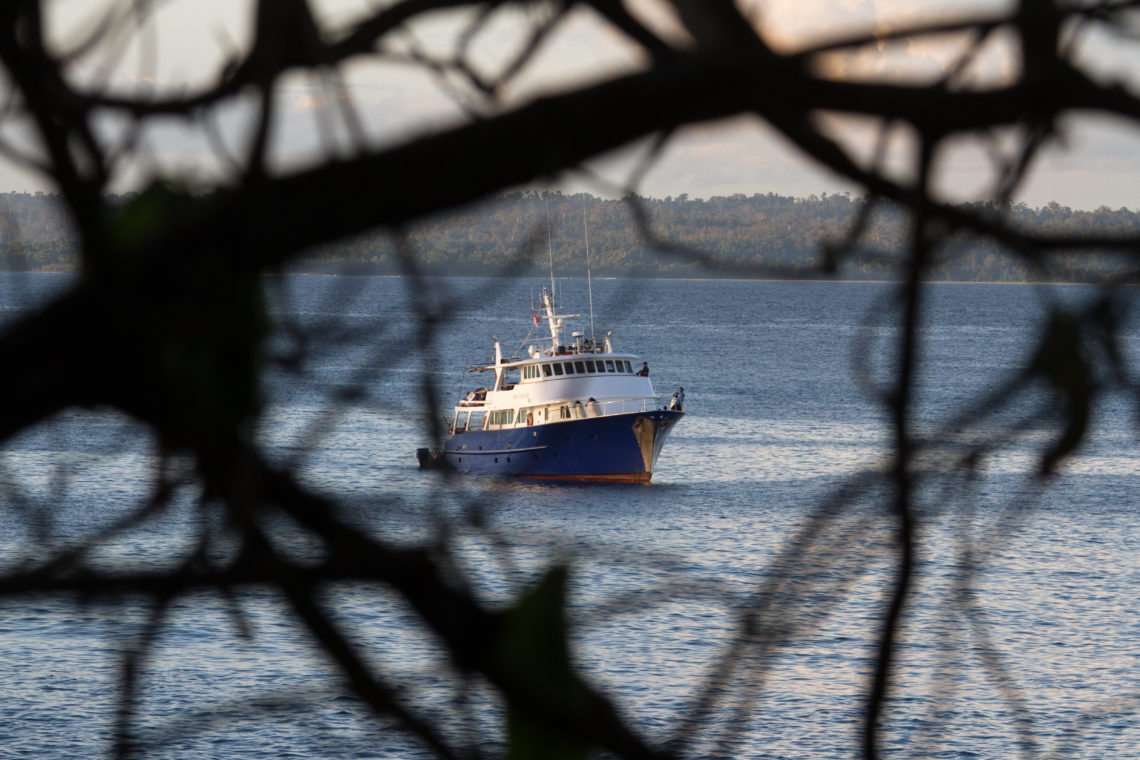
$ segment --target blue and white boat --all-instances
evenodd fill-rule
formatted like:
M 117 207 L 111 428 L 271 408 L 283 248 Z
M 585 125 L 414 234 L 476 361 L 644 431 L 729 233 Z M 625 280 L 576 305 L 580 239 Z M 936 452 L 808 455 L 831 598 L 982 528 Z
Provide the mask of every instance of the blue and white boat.
M 553 295 L 543 289 L 541 315 L 532 315 L 536 325 L 545 319 L 550 335 L 528 348 L 526 357 L 504 356 L 499 340 L 493 340 L 493 362 L 468 368 L 488 379 L 477 388 L 467 392 L 454 408 L 442 451 L 423 449 L 416 451 L 422 467 L 444 467 L 461 472 L 555 480 L 629 482 L 648 482 L 668 433 L 684 414 L 677 403 L 666 409 L 657 397 L 647 372 L 641 375 L 642 361 L 637 355 L 615 351 L 609 333 L 602 342 L 573 331 L 570 342 L 563 339 L 563 322 L 581 315 L 556 313 Z

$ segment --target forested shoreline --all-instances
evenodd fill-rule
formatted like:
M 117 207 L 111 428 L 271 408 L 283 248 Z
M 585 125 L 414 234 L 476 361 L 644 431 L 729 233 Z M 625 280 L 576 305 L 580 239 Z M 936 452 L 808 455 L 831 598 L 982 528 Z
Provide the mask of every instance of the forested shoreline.
M 892 206 L 878 205 L 868 216 L 858 246 L 831 258 L 864 208 L 864 200 L 844 194 L 797 198 L 775 194 L 700 198 L 679 197 L 613 200 L 578 194 L 520 192 L 501 195 L 477 205 L 418 222 L 399 237 L 388 231 L 378 231 L 309 251 L 296 259 L 291 271 L 317 273 L 340 272 L 387 275 L 416 271 L 428 274 L 462 276 L 519 276 L 548 268 L 550 257 L 561 276 L 585 275 L 587 238 L 592 272 L 598 276 L 677 278 L 706 277 L 896 279 L 897 254 L 908 246 L 910 233 L 905 217 Z M 958 233 L 942 241 L 929 278 L 937 280 L 1003 282 L 1046 281 L 1087 282 L 1110 276 L 1134 281 L 1128 262 L 1108 252 L 1078 257 L 1053 256 L 1045 267 L 1033 267 L 992 241 Z M 0 195 L 0 251 L 3 269 L 25 271 L 71 271 L 77 264 L 77 244 L 59 198 L 47 193 Z M 1020 204 L 1006 212 L 1018 227 L 1043 233 L 1121 237 L 1140 233 L 1140 213 L 1124 208 L 1083 211 L 1053 203 L 1036 209 Z M 997 213 L 996 209 L 975 206 L 974 211 Z

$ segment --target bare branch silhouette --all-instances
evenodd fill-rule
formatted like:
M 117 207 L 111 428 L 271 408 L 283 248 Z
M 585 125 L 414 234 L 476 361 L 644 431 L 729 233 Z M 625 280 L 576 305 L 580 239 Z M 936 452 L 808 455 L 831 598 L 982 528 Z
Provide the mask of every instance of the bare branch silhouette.
M 863 701 L 860 755 L 879 758 L 898 665 L 896 656 L 919 574 L 925 514 L 916 496 L 926 487 L 967 487 L 976 463 L 1049 420 L 1034 477 L 1045 484 L 1088 438 L 1098 403 L 1110 392 L 1140 393 L 1117 334 L 1124 295 L 1110 286 L 1084 310 L 1056 303 L 1021 368 L 971 399 L 932 432 L 917 428 L 915 395 L 921 375 L 928 276 L 950 234 L 972 235 L 1043 271 L 1059 257 L 1108 250 L 1130 263 L 1132 278 L 1140 266 L 1140 234 L 1079 234 L 1019 227 L 1007 212 L 1032 167 L 1069 115 L 1098 114 L 1138 127 L 1140 97 L 1082 67 L 1064 30 L 1093 27 L 1129 37 L 1136 2 L 1065 5 L 1023 0 L 1006 12 L 973 13 L 887 31 L 868 30 L 781 53 L 734 2 L 674 0 L 667 5 L 683 33 L 666 36 L 617 0 L 530 2 L 406 0 L 374 5 L 345 27 L 332 27 L 304 0 L 257 1 L 248 51 L 231 51 L 212 84 L 192 92 L 116 89 L 105 74 L 77 83 L 68 66 L 99 49 L 117 66 L 125 37 L 139 37 L 143 69 L 160 56 L 145 28 L 165 10 L 158 2 L 122 2 L 58 50 L 45 29 L 47 2 L 15 0 L 0 8 L 0 57 L 6 88 L 0 122 L 31 125 L 34 145 L 0 135 L 0 156 L 39 175 L 59 192 L 79 241 L 80 272 L 59 295 L 29 309 L 0 332 L 0 439 L 10 441 L 75 409 L 119 414 L 157 446 L 153 485 L 133 510 L 100 526 L 76 547 L 50 546 L 48 506 L 26 496 L 17 471 L 4 467 L 5 499 L 47 553 L 0 573 L 0 599 L 142 599 L 150 617 L 121 657 L 113 753 L 123 758 L 143 755 L 150 743 L 137 728 L 146 666 L 174 604 L 203 591 L 217 592 L 241 632 L 250 633 L 240 596 L 245 589 L 273 589 L 375 718 L 393 718 L 425 750 L 445 759 L 496 755 L 411 702 L 327 609 L 330 587 L 390 588 L 443 650 L 459 695 L 489 689 L 505 716 L 509 757 L 557 747 L 548 757 L 667 758 L 739 752 L 740 724 L 761 709 L 770 652 L 821 623 L 829 609 L 803 610 L 798 595 L 811 588 L 842 598 L 869 566 L 858 541 L 884 535 L 892 563 Z M 584 162 L 646 140 L 644 157 L 616 187 L 632 197 L 682 127 L 742 115 L 759 117 L 812 162 L 855 184 L 866 195 L 847 236 L 821 248 L 817 268 L 827 274 L 860 246 L 877 212 L 887 206 L 906 212 L 910 244 L 887 258 L 899 265 L 890 304 L 872 317 L 897 328 L 889 383 L 872 381 L 869 317 L 857 342 L 855 373 L 890 418 L 890 437 L 879 464 L 840 485 L 779 552 L 753 595 L 732 606 L 732 634 L 668 732 L 649 736 L 570 656 L 566 567 L 552 560 L 534 585 L 506 601 L 485 599 L 460 569 L 450 527 L 411 548 L 352 523 L 347 495 L 327 494 L 301 476 L 309 447 L 374 399 L 364 385 L 400 341 L 417 346 L 426 366 L 455 294 L 431 288 L 407 232 L 417 222 L 502 192 L 585 170 Z M 419 324 L 309 329 L 272 311 L 263 278 L 284 273 L 309 249 L 380 228 L 391 231 Z M 466 119 L 384 143 L 370 139 L 368 116 L 354 99 L 348 65 L 367 60 L 399 61 L 450 82 L 478 104 L 458 103 Z M 327 416 L 300 426 L 298 452 L 277 462 L 258 445 L 256 430 L 266 411 L 264 378 L 271 372 L 297 372 L 322 343 L 341 348 L 366 330 L 376 348 L 326 396 Z M 635 50 L 637 66 L 522 102 L 505 96 L 579 12 Z M 171 121 L 198 129 L 227 177 L 206 192 L 191 192 L 177 176 L 157 176 L 127 200 L 111 200 L 150 126 Z M 891 41 L 939 39 L 959 35 L 969 42 L 939 79 L 917 83 L 827 75 L 827 57 Z M 91 560 L 100 548 L 173 509 L 191 485 L 201 490 L 191 508 L 203 524 L 189 554 L 162 568 L 106 567 Z M 965 567 L 951 598 L 1012 716 L 1010 730 L 1026 758 L 1042 752 L 1028 710 L 969 590 L 989 546 L 964 538 L 958 549 Z M 334 107 L 317 115 L 323 159 L 304 168 L 280 169 L 272 158 L 282 81 L 301 72 L 322 85 Z M 960 206 L 938 197 L 934 174 L 950 140 L 1015 131 L 1013 149 L 993 152 L 996 181 L 989 205 Z M 476 66 L 476 41 L 497 17 L 521 8 L 534 15 L 492 75 Z M 879 148 L 867 163 L 825 129 L 823 116 L 869 117 L 882 126 Z M 997 84 L 975 84 L 967 74 L 999 33 L 1018 40 L 1017 72 Z M 658 231 L 642 203 L 630 196 L 628 209 L 643 240 L 666 255 L 713 267 L 716 257 Z M 503 536 L 478 518 L 485 504 L 445 474 L 441 489 L 469 506 L 470 527 L 486 538 L 504 575 L 520 575 Z M 413 25 L 451 11 L 465 14 L 452 51 L 440 56 L 402 38 Z M 900 179 L 884 167 L 888 133 L 897 126 L 911 130 L 921 149 Z M 523 269 L 543 246 L 537 227 L 501 263 L 500 275 Z M 224 110 L 239 100 L 254 103 L 248 129 L 235 144 L 223 128 Z M 436 389 L 414 391 L 430 439 L 443 436 Z M 707 592 L 679 582 L 658 584 L 648 596 L 695 599 Z M 303 557 L 274 531 L 285 523 L 318 548 Z M 788 274 L 786 268 L 748 264 L 739 271 L 752 276 Z M 1018 408 L 1028 386 L 1046 391 L 1041 406 Z M 61 465 L 51 499 L 62 501 L 71 477 Z M 1023 507 L 1016 500 L 990 530 L 1015 522 Z M 645 597 L 618 596 L 617 607 Z M 108 136 L 109 117 L 123 128 Z

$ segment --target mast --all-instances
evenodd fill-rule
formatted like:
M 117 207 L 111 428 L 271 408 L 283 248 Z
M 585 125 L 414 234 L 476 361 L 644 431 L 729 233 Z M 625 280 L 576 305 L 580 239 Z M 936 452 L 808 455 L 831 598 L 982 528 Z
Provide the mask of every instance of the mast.
M 541 299 L 542 305 L 551 335 L 552 351 L 561 345 L 561 331 L 564 320 L 570 318 L 579 318 L 580 314 L 557 314 L 552 296 L 546 292 L 544 287 Z
M 555 283 L 553 263 L 552 237 L 550 219 L 548 194 L 544 193 L 544 200 L 546 208 L 546 219 L 548 235 L 548 249 L 551 284 L 551 290 L 550 295 L 553 302 L 555 298 Z
M 590 321 L 590 339 L 593 343 L 595 339 L 594 322 L 594 315 L 592 301 L 592 286 L 588 232 L 588 216 L 586 208 L 585 195 L 583 195 L 583 216 L 585 236 L 585 243 L 587 266 L 588 297 Z

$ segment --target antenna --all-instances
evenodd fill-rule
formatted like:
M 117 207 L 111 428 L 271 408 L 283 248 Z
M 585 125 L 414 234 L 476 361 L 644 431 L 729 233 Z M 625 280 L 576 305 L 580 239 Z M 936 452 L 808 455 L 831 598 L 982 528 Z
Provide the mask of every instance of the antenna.
M 553 264 L 552 237 L 550 220 L 549 203 L 548 194 L 545 192 L 543 196 L 546 207 L 546 218 L 548 237 L 548 245 L 551 285 L 551 304 L 553 309 L 557 302 L 555 296 L 555 284 Z
M 585 235 L 585 241 L 587 265 L 588 296 L 590 317 L 590 333 L 591 341 L 595 340 L 594 325 L 594 318 L 592 300 L 592 285 L 590 261 L 588 233 L 588 216 L 586 212 L 586 207 L 585 194 L 583 194 L 583 216 Z

